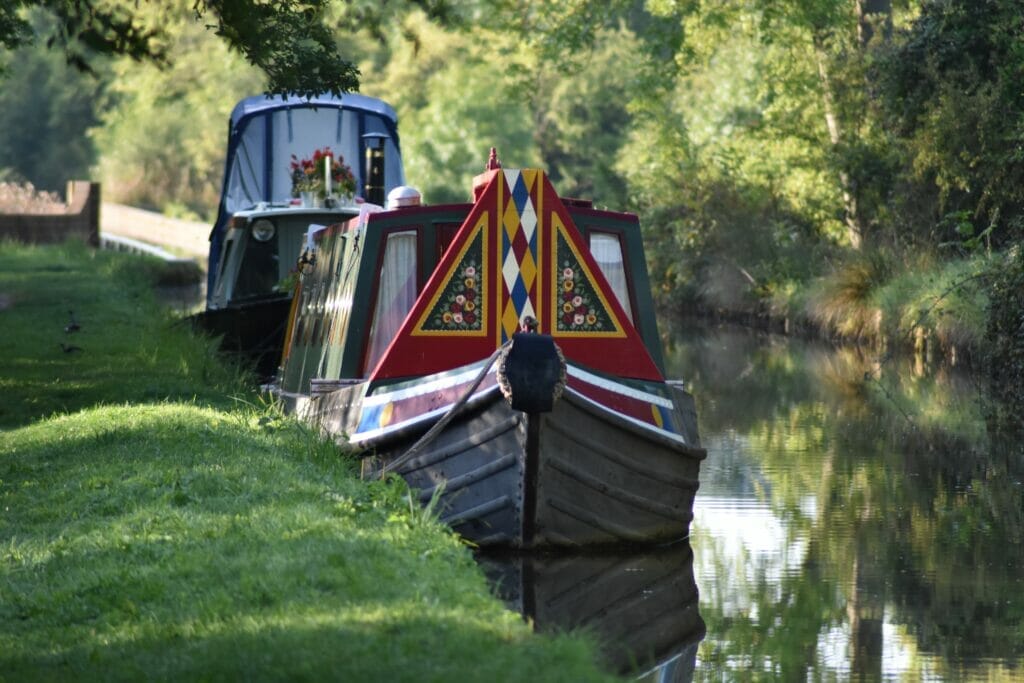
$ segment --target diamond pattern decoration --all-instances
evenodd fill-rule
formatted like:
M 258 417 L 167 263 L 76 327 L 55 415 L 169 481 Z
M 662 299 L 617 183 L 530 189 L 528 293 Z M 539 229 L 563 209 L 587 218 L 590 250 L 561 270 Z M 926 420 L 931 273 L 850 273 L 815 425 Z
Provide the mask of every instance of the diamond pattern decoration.
M 538 278 L 538 255 L 536 233 L 537 217 L 531 192 L 536 183 L 536 174 L 526 174 L 518 170 L 504 170 L 504 176 L 509 195 L 502 214 L 502 274 L 507 301 L 501 316 L 502 343 L 511 337 L 517 330 L 522 319 L 526 316 L 537 317 L 533 302 L 536 298 L 536 286 Z

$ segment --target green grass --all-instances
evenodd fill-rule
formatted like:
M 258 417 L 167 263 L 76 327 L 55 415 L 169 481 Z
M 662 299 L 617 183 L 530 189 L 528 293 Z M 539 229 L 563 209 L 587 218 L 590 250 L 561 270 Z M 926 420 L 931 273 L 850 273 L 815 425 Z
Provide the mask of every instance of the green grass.
M 926 338 L 943 354 L 953 349 L 979 355 L 983 349 L 987 322 L 988 299 L 986 282 L 997 262 L 981 253 L 964 259 L 938 262 L 925 256 L 899 259 L 891 255 L 869 252 L 852 259 L 838 267 L 835 272 L 813 283 L 798 296 L 793 297 L 793 308 L 799 305 L 812 325 L 837 338 L 854 339 L 887 346 L 896 350 L 911 350 L 919 338 Z
M 611 679 L 597 669 L 593 643 L 576 636 L 540 636 L 494 597 L 466 547 L 410 498 L 401 480 L 367 483 L 354 476 L 354 464 L 329 443 L 248 392 L 246 374 L 223 364 L 209 346 L 163 316 L 147 292 L 147 266 L 128 256 L 93 254 L 79 247 L 35 248 L 4 244 L 0 253 L 0 299 L 12 302 L 0 315 L 3 334 L 4 427 L 0 434 L 0 680 L 425 680 L 582 681 Z M 85 351 L 66 354 L 59 349 L 68 308 L 75 310 L 83 329 L 72 338 Z
M 158 280 L 162 273 L 159 261 L 104 252 L 92 252 L 83 245 L 71 243 L 57 247 L 28 247 L 5 243 L 0 244 L 0 298 L 8 303 L 0 315 L 0 428 L 22 425 L 40 417 L 107 403 L 148 402 L 170 399 L 183 399 L 228 406 L 230 394 L 245 390 L 245 373 L 217 355 L 214 345 L 189 333 L 188 326 L 156 306 L 150 285 Z M 70 334 L 64 331 L 71 318 L 71 310 L 81 330 Z M 60 344 L 81 348 L 66 354 Z

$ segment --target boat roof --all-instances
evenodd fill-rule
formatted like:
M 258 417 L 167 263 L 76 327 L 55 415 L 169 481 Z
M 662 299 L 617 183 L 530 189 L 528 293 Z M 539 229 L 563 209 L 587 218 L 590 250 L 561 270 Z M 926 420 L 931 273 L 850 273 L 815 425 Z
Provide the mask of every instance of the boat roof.
M 231 113 L 230 122 L 233 127 L 245 118 L 263 112 L 298 107 L 347 107 L 375 113 L 385 117 L 397 124 L 397 114 L 389 104 L 376 98 L 348 92 L 341 97 L 326 93 L 307 98 L 275 95 L 260 95 L 247 97 L 237 103 Z

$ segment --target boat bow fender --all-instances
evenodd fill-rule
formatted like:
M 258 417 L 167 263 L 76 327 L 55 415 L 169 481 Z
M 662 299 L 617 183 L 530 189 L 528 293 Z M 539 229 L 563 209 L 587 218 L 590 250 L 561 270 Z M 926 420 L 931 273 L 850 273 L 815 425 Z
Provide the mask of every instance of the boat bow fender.
M 521 332 L 514 334 L 512 340 L 503 350 L 497 361 L 496 376 L 503 395 L 513 409 L 531 414 L 551 411 L 555 402 L 561 395 L 566 382 L 566 366 L 563 354 L 550 335 Z

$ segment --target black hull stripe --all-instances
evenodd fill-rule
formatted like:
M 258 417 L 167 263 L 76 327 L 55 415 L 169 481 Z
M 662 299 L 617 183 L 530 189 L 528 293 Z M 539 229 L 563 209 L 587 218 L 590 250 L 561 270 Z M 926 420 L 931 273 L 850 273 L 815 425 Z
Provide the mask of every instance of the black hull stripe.
M 466 451 L 492 440 L 513 429 L 521 422 L 518 414 L 514 414 L 499 423 L 459 441 L 444 445 L 443 447 L 433 451 L 429 451 L 423 455 L 413 459 L 399 470 L 403 473 L 407 473 L 430 466 L 434 465 L 452 456 Z
M 450 526 L 455 527 L 466 523 L 513 505 L 512 499 L 508 496 L 503 496 L 464 511 L 452 515 L 441 520 Z M 508 534 L 500 533 L 493 536 L 508 536 Z M 480 544 L 483 545 L 485 539 L 481 539 Z
M 627 458 L 619 452 L 605 446 L 599 442 L 588 439 L 581 439 L 566 426 L 555 420 L 549 419 L 545 421 L 545 428 L 555 431 L 570 440 L 590 450 L 622 467 L 642 476 L 679 488 L 697 491 L 699 484 L 698 479 L 656 471 L 643 467 L 643 463 Z M 677 457 L 691 457 L 685 454 L 673 454 Z
M 598 478 L 563 460 L 555 457 L 549 457 L 547 461 L 550 466 L 583 485 L 602 494 L 616 499 L 633 507 L 670 520 L 678 520 L 683 515 L 683 511 L 653 500 L 648 499 L 623 489 L 611 486 Z
M 515 453 L 508 453 L 481 467 L 477 468 L 459 476 L 450 478 L 437 486 L 421 490 L 419 496 L 421 502 L 429 501 L 437 490 L 443 486 L 443 494 L 446 496 L 515 465 L 517 459 Z

